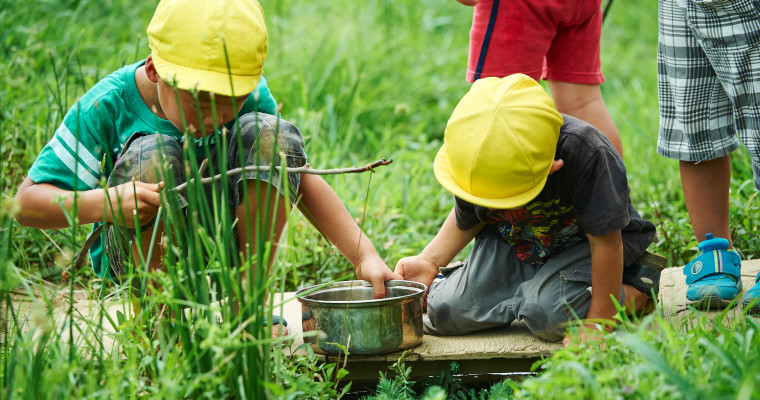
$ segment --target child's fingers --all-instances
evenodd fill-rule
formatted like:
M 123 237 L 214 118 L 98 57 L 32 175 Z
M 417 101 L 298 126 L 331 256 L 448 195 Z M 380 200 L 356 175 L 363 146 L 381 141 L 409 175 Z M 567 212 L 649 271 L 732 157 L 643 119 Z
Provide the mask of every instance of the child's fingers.
M 139 203 L 141 202 L 154 208 L 160 207 L 160 195 L 159 190 L 164 187 L 164 182 L 156 183 L 148 183 L 137 181 L 134 182 L 135 192 Z M 138 205 L 139 208 L 143 208 L 141 207 Z
M 395 267 L 393 272 L 403 277 L 405 276 L 405 271 L 404 264 L 405 258 L 402 258 L 402 259 L 398 261 Z
M 406 271 L 404 269 L 403 264 L 397 264 L 396 268 L 394 269 L 393 273 L 401 277 L 402 280 L 406 280 L 407 279 L 406 275 Z
M 381 277 L 377 277 L 371 281 L 373 293 L 373 299 L 380 299 L 385 298 L 385 280 Z
M 151 205 L 155 207 L 159 207 L 161 204 L 161 197 L 159 193 L 157 192 L 149 192 L 147 198 L 147 202 Z
M 154 183 L 147 183 L 139 181 L 134 181 L 135 186 L 139 187 L 156 192 L 165 187 L 164 182 Z

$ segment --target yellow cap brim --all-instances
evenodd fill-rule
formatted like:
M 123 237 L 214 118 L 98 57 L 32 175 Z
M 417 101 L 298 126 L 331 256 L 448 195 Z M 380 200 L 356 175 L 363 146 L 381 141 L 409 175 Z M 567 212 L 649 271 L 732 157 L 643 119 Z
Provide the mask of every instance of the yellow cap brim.
M 435 177 L 442 186 L 456 196 L 470 203 L 481 206 L 494 209 L 508 209 L 517 208 L 525 205 L 535 198 L 543 189 L 548 178 L 548 170 L 545 176 L 532 187 L 525 191 L 513 196 L 502 198 L 486 198 L 474 196 L 456 182 L 452 175 L 446 145 L 444 144 L 439 150 L 434 161 L 434 169 Z M 508 185 L 509 181 L 502 184 Z
M 185 90 L 195 90 L 211 92 L 219 95 L 230 96 L 241 96 L 252 92 L 258 85 L 261 74 L 241 76 L 217 72 L 186 67 L 168 62 L 155 53 L 152 56 L 153 63 L 160 77 L 170 84 L 175 84 L 177 88 Z

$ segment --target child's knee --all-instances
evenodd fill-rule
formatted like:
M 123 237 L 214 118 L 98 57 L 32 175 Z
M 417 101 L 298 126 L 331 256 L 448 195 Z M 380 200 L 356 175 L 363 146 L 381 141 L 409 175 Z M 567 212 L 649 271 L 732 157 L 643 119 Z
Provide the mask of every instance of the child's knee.
M 282 151 L 288 158 L 293 157 L 300 158 L 305 157 L 303 137 L 295 125 L 288 121 L 269 114 L 255 112 L 246 114 L 240 117 L 239 121 L 241 141 L 243 149 L 256 152 L 261 159 L 255 164 L 265 165 L 272 161 L 278 165 L 279 161 L 278 154 Z M 295 166 L 287 165 L 291 168 Z
M 562 278 L 563 287 L 559 290 L 540 291 L 536 296 L 531 296 L 529 302 L 525 302 L 520 308 L 519 316 L 526 324 L 533 334 L 542 339 L 549 341 L 559 341 L 564 337 L 568 326 L 574 321 L 586 318 L 591 300 L 591 285 L 583 280 L 573 281 Z
M 537 303 L 531 303 L 523 305 L 520 311 L 521 318 L 532 333 L 536 336 L 547 341 L 555 342 L 563 339 L 568 323 L 569 319 L 564 311 L 558 308 L 555 301 L 550 301 L 545 304 Z
M 450 302 L 444 299 L 428 298 L 427 313 L 427 317 L 424 322 L 425 333 L 439 335 L 454 335 L 460 333 L 454 324 L 452 312 L 456 314 L 456 310 L 452 310 Z
M 439 335 L 459 335 L 495 326 L 493 322 L 484 318 L 486 314 L 492 315 L 491 308 L 479 302 L 477 298 L 472 297 L 458 291 L 450 276 L 431 284 L 427 305 L 427 317 L 424 322 L 425 333 Z M 504 315 L 503 323 L 507 323 L 509 316 Z
M 164 171 L 171 170 L 176 184 L 184 181 L 182 164 L 183 152 L 181 144 L 170 136 L 158 134 L 147 134 L 139 136 L 136 135 L 128 141 L 124 150 L 114 165 L 114 169 L 108 180 L 109 187 L 134 180 L 149 183 L 155 183 L 166 180 Z
M 449 297 L 445 290 L 441 290 L 446 280 L 436 280 L 430 286 L 428 292 L 425 325 L 426 332 L 430 334 L 445 335 L 452 334 L 449 326 L 452 318 L 452 308 Z
M 303 138 L 298 130 L 292 123 L 268 114 L 260 113 L 249 113 L 240 117 L 239 123 L 240 129 L 240 143 L 230 143 L 228 159 L 235 163 L 233 167 L 244 167 L 238 163 L 243 161 L 245 167 L 256 166 L 281 166 L 280 154 L 284 154 L 286 167 L 290 169 L 306 166 L 306 157 Z M 273 185 L 282 194 L 286 193 L 286 186 L 290 202 L 295 203 L 300 184 L 300 173 L 288 173 L 286 185 L 281 182 L 278 172 L 249 171 L 238 178 L 238 187 L 242 179 L 266 181 Z M 243 160 L 240 159 L 239 151 L 243 153 Z

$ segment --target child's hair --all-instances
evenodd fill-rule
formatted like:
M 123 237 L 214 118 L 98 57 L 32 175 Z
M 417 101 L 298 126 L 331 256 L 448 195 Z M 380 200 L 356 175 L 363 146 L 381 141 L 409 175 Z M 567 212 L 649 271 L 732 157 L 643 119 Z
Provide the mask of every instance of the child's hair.
M 448 122 L 444 137 L 444 142 L 435 159 L 434 169 L 436 177 L 443 186 L 455 195 L 471 203 L 491 208 L 505 209 L 523 206 L 536 197 L 543 189 L 553 162 L 560 129 L 564 119 L 555 109 L 553 100 L 536 81 L 523 74 L 515 74 L 502 78 L 486 78 L 476 81 L 455 108 Z
M 206 91 L 229 96 L 243 95 L 252 92 L 258 83 L 267 53 L 267 34 L 262 6 L 255 0 L 161 0 L 147 30 L 153 63 L 160 77 L 181 89 Z

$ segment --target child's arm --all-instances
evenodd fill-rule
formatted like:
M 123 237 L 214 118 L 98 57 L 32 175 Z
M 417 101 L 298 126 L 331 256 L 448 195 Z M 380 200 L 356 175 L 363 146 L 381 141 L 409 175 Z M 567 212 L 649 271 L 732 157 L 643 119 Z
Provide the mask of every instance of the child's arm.
M 399 275 L 392 272 L 389 267 L 385 264 L 370 241 L 355 222 L 337 195 L 327 183 L 320 176 L 311 174 L 302 174 L 299 191 L 302 207 L 306 209 L 306 214 L 327 239 L 336 246 L 341 253 L 355 266 L 357 278 L 369 281 L 373 287 L 373 297 L 382 299 L 385 295 L 384 282 L 393 279 L 402 279 Z
M 623 261 L 623 247 L 621 231 L 618 230 L 609 234 L 598 236 L 587 235 L 590 243 L 592 268 L 592 289 L 591 302 L 587 316 L 587 320 L 611 320 L 618 310 L 610 297 L 619 298 L 622 283 Z
M 15 218 L 22 225 L 44 229 L 54 229 L 67 228 L 69 224 L 61 207 L 56 200 L 63 197 L 63 207 L 69 212 L 73 209 L 75 197 L 73 191 L 68 191 L 46 183 L 36 183 L 27 177 L 21 185 L 16 195 L 16 200 L 21 208 Z M 159 188 L 163 184 L 151 184 L 140 182 L 131 182 L 107 189 L 114 211 L 119 215 L 118 206 L 121 202 L 121 211 L 125 226 L 133 228 L 135 224 L 133 214 L 136 212 L 143 223 L 148 223 L 156 215 L 160 202 Z M 107 222 L 114 222 L 113 214 L 107 202 L 105 190 L 99 188 L 94 190 L 78 191 L 76 198 L 79 224 L 103 222 L 105 216 Z
M 424 284 L 429 287 L 441 267 L 447 266 L 457 254 L 472 240 L 485 224 L 481 223 L 465 231 L 459 229 L 456 225 L 456 219 L 455 210 L 452 210 L 438 233 L 419 255 L 406 257 L 398 261 L 395 272 L 401 275 L 404 279 L 416 281 Z

